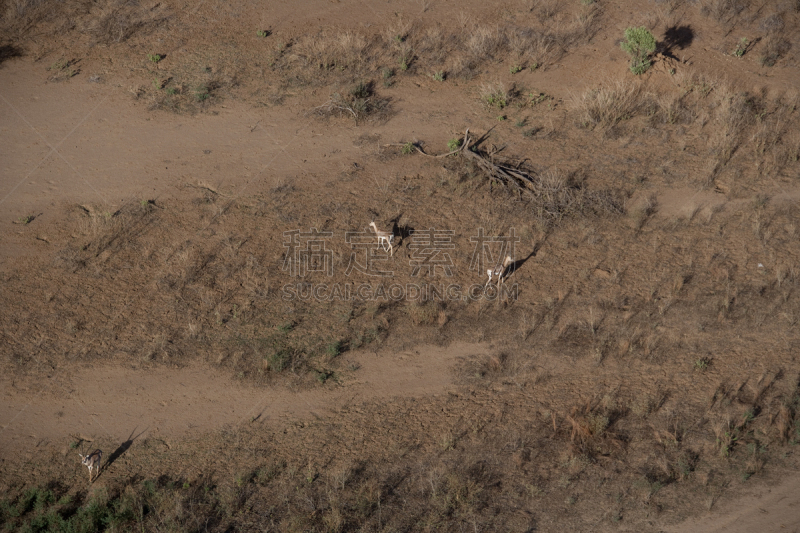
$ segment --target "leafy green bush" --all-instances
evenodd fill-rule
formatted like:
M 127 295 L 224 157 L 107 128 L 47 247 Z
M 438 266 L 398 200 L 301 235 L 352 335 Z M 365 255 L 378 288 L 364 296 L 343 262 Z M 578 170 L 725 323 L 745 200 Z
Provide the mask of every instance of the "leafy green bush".
M 749 40 L 743 36 L 740 40 L 734 52 L 735 57 L 741 57 L 745 54 L 747 50 L 749 45 Z
M 333 341 L 326 345 L 326 349 L 325 349 L 327 357 L 333 358 L 337 357 L 341 352 L 342 347 L 340 341 Z
M 649 57 L 655 50 L 656 46 L 656 42 L 652 33 L 645 27 L 632 28 L 632 27 L 625 30 L 625 40 L 621 44 L 622 49 L 628 53 L 631 57 L 630 69 L 634 74 L 639 75 L 647 71 L 651 65 Z

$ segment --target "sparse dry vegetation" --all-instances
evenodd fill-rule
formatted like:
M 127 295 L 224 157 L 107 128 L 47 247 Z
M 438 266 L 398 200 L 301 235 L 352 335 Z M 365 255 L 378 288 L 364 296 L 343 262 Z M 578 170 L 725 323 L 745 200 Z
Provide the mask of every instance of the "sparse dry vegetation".
M 318 115 L 327 116 L 344 114 L 352 117 L 357 124 L 359 120 L 372 116 L 378 116 L 384 119 L 390 114 L 389 100 L 376 96 L 371 82 L 366 83 L 362 81 L 354 85 L 347 93 L 335 92 L 328 101 L 314 110 Z
M 635 117 L 646 105 L 650 97 L 645 91 L 641 83 L 633 81 L 614 81 L 595 89 L 591 89 L 574 98 L 574 106 L 581 115 L 581 122 L 588 126 L 596 126 L 605 127 L 612 126 L 620 122 Z
M 791 84 L 800 14 L 792 3 L 715 0 L 655 2 L 641 20 L 619 20 L 606 3 L 533 0 L 482 11 L 471 4 L 456 13 L 435 2 L 416 2 L 409 11 L 355 14 L 334 3 L 329 26 L 298 18 L 258 19 L 248 6 L 200 3 L 190 11 L 175 4 L 7 0 L 1 4 L 0 71 L 21 58 L 57 91 L 78 87 L 130 91 L 140 112 L 157 121 L 172 113 L 218 112 L 227 100 L 244 106 L 253 139 L 267 116 L 281 135 L 276 167 L 271 155 L 224 167 L 217 155 L 208 166 L 220 181 L 193 176 L 186 158 L 146 162 L 165 170 L 171 194 L 106 203 L 91 203 L 17 213 L 3 243 L 24 243 L 41 255 L 19 256 L 0 268 L 0 359 L 11 395 L 27 393 L 19 383 L 47 383 L 79 367 L 123 366 L 141 373 L 203 365 L 244 388 L 316 395 L 308 414 L 248 414 L 208 434 L 149 435 L 122 446 L 110 434 L 93 436 L 113 457 L 94 486 L 78 485 L 72 447 L 89 443 L 75 435 L 40 443 L 33 453 L 0 465 L 0 523 L 13 530 L 545 531 L 661 528 L 728 497 L 751 479 L 772 481 L 797 465 L 793 450 L 800 441 L 800 380 L 794 359 L 800 315 L 797 178 L 800 167 L 800 93 Z M 403 394 L 429 367 L 389 376 L 398 388 L 355 399 L 347 387 L 363 378 L 356 354 L 385 361 L 460 342 L 480 349 L 448 366 L 447 384 L 413 397 Z M 659 45 L 645 76 L 632 76 L 613 30 L 634 25 L 651 31 Z M 292 276 L 292 231 L 330 232 L 320 264 Z M 395 235 L 394 255 L 371 254 L 344 233 L 359 233 L 372 218 Z M 515 236 L 507 293 L 486 285 L 486 270 L 501 257 L 494 243 Z M 421 255 L 417 239 L 430 228 L 453 229 L 440 256 Z M 474 262 L 478 229 L 495 238 L 483 263 Z M 346 297 L 332 288 L 367 286 L 370 298 Z M 692 46 L 700 31 L 709 53 Z M 191 126 L 194 116 L 165 117 Z
M 503 350 L 466 363 L 459 372 L 481 396 L 506 383 L 517 391 L 506 400 L 519 403 L 532 385 L 545 392 L 525 408 L 535 415 L 512 429 L 489 413 L 443 422 L 442 433 L 410 431 L 405 423 L 397 426 L 396 445 L 383 456 L 327 457 L 315 450 L 291 451 L 292 431 L 253 458 L 233 456 L 223 441 L 188 441 L 164 455 L 149 455 L 145 443 L 138 453 L 158 471 L 180 450 L 205 449 L 219 453 L 220 466 L 213 478 L 180 477 L 112 483 L 107 501 L 74 496 L 67 486 L 52 490 L 56 501 L 70 493 L 70 505 L 46 503 L 11 518 L 15 523 L 73 517 L 101 508 L 121 524 L 148 524 L 153 520 L 187 520 L 161 500 L 190 502 L 212 523 L 246 528 L 249 514 L 237 511 L 280 497 L 299 502 L 313 497 L 321 511 L 303 518 L 289 508 L 270 511 L 276 522 L 300 520 L 307 527 L 380 521 L 408 528 L 408 501 L 415 507 L 414 519 L 456 525 L 467 519 L 486 525 L 515 524 L 514 518 L 491 518 L 491 503 L 509 497 L 522 504 L 532 491 L 504 494 L 491 480 L 501 478 L 513 484 L 534 481 L 538 501 L 554 502 L 576 497 L 584 483 L 604 479 L 604 461 L 612 460 L 621 471 L 613 487 L 633 490 L 619 503 L 628 515 L 655 501 L 665 504 L 687 490 L 704 486 L 700 479 L 709 468 L 738 478 L 759 475 L 767 463 L 779 461 L 783 444 L 797 438 L 796 375 L 774 371 L 756 379 L 736 365 L 684 351 L 692 345 L 726 355 L 733 346 L 729 328 L 764 329 L 787 313 L 800 315 L 793 277 L 784 267 L 765 284 L 736 272 L 732 265 L 745 261 L 748 254 L 732 244 L 753 235 L 748 226 L 732 225 L 738 213 L 717 213 L 711 222 L 675 227 L 653 222 L 655 200 L 644 198 L 649 223 L 624 230 L 613 217 L 590 218 L 604 236 L 625 233 L 626 254 L 584 235 L 587 214 L 565 217 L 548 238 L 558 247 L 569 247 L 569 234 L 592 250 L 592 257 L 570 263 L 568 275 L 573 281 L 568 293 L 548 294 L 552 274 L 539 270 L 540 287 L 530 299 L 543 302 L 527 320 L 524 336 L 517 335 L 516 309 L 525 299 L 472 319 L 468 306 L 454 304 L 445 312 L 433 302 L 350 307 L 306 302 L 292 316 L 315 317 L 316 324 L 269 311 L 280 293 L 271 280 L 278 278 L 281 263 L 258 260 L 255 232 L 286 203 L 280 198 L 226 202 L 219 192 L 197 188 L 196 226 L 180 226 L 179 205 L 135 202 L 113 213 L 89 206 L 76 210 L 73 223 L 84 237 L 61 257 L 29 292 L 46 301 L 47 279 L 58 277 L 65 288 L 109 283 L 132 295 L 110 277 L 125 264 L 144 282 L 131 309 L 148 310 L 179 297 L 185 307 L 174 321 L 155 321 L 142 314 L 126 315 L 127 329 L 105 322 L 110 311 L 98 302 L 75 306 L 69 289 L 50 299 L 48 312 L 53 338 L 37 347 L 26 327 L 49 323 L 13 305 L 3 310 L 6 333 L 14 340 L 16 372 L 24 372 L 35 357 L 56 366 L 64 363 L 52 354 L 65 353 L 69 359 L 98 361 L 111 337 L 130 339 L 129 352 L 116 340 L 117 358 L 150 364 L 185 363 L 199 355 L 248 379 L 266 383 L 286 374 L 303 386 L 323 386 L 346 369 L 337 366 L 337 351 L 379 341 L 383 347 L 425 339 L 425 330 L 445 338 L 474 338 L 480 323 L 499 338 L 520 339 Z M 543 370 L 543 362 L 566 353 L 578 364 L 591 361 L 615 374 L 625 368 L 693 368 L 691 387 L 661 380 L 645 391 L 624 385 L 595 388 L 589 400 L 572 393 L 553 403 L 564 377 Z M 324 426 L 343 438 L 351 424 L 381 433 L 412 407 L 375 404 L 361 414 L 349 411 Z M 786 249 L 796 209 L 757 198 L 752 205 L 778 230 L 765 244 L 775 253 Z M 175 249 L 149 247 L 155 236 L 179 226 L 188 238 L 174 238 Z M 484 405 L 459 395 L 440 401 L 444 414 Z M 668 238 L 686 240 L 690 234 L 695 244 L 676 253 L 649 243 Z M 145 517 L 116 511 L 123 503 L 151 506 Z M 262 428 L 238 429 L 236 439 L 260 442 Z M 218 238 L 193 238 L 212 219 Z M 390 493 L 378 489 L 400 473 L 408 472 Z M 426 435 L 414 454 L 408 455 L 411 435 Z M 21 493 L 7 501 L 8 508 L 24 509 Z M 137 324 L 146 323 L 149 340 L 141 344 Z M 551 171 L 542 181 L 561 183 L 563 176 Z M 749 345 L 755 356 L 773 347 Z M 686 332 L 680 339 L 668 334 L 673 327 Z M 210 487 L 199 500 L 194 486 Z M 486 447 L 496 450 L 487 464 Z M 702 332 L 686 324 L 704 324 Z M 327 474 L 344 469 L 348 476 Z M 378 462 L 393 466 L 376 470 Z M 720 239 L 718 226 L 728 228 Z

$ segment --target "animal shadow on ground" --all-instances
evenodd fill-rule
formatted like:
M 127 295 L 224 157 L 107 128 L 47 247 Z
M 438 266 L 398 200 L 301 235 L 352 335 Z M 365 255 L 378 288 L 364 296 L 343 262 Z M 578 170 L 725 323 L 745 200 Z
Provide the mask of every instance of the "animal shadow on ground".
M 5 44 L 7 45 L 0 45 L 0 65 L 9 59 L 13 59 L 22 55 L 21 49 L 13 45 Z
M 120 444 L 114 452 L 109 456 L 105 466 L 106 468 L 110 466 L 121 456 L 129 449 L 133 442 L 135 440 L 147 431 L 147 428 L 137 435 L 135 437 L 134 434 L 136 429 L 135 427 L 127 440 Z
M 517 260 L 513 261 L 510 265 L 508 275 L 509 276 L 514 273 L 524 265 L 527 261 L 535 256 L 538 250 L 542 244 L 538 243 L 527 257 Z
M 518 260 L 513 261 L 510 266 L 509 275 L 515 272 L 520 268 L 530 259 L 536 256 L 538 252 L 541 248 L 547 241 L 551 234 L 552 233 L 548 232 L 544 234 L 543 238 L 538 240 L 535 244 L 533 249 L 528 256 Z
M 415 229 L 408 225 L 400 225 L 399 221 L 400 221 L 404 213 L 400 213 L 400 214 L 390 221 L 392 225 L 392 233 L 400 238 L 396 245 L 399 248 L 404 241 L 411 236 Z

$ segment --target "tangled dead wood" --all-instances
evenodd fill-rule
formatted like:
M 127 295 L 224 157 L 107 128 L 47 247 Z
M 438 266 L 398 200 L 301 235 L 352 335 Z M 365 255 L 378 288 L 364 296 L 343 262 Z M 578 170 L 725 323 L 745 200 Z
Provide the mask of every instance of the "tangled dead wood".
M 506 163 L 500 163 L 495 160 L 495 156 L 503 149 L 494 147 L 489 151 L 482 151 L 479 147 L 486 139 L 489 132 L 476 139 L 469 137 L 469 128 L 467 128 L 460 145 L 457 149 L 442 155 L 433 156 L 425 153 L 416 143 L 413 147 L 420 153 L 426 156 L 440 158 L 456 154 L 461 154 L 473 162 L 490 177 L 492 181 L 499 183 L 520 193 L 524 192 L 535 193 L 536 187 L 536 181 L 533 175 L 517 166 L 512 166 Z
M 418 152 L 427 157 L 442 158 L 454 155 L 462 156 L 487 176 L 491 183 L 499 183 L 505 188 L 530 201 L 531 205 L 541 219 L 550 223 L 560 221 L 565 215 L 585 213 L 588 211 L 618 214 L 623 212 L 623 202 L 618 193 L 609 190 L 587 191 L 579 172 L 566 175 L 554 170 L 539 172 L 524 168 L 522 161 L 517 162 L 499 156 L 503 148 L 492 147 L 489 151 L 481 149 L 481 145 L 486 139 L 491 130 L 480 137 L 472 138 L 467 128 L 458 148 L 444 154 L 436 155 L 427 154 L 417 143 L 407 143 L 400 146 L 411 146 Z

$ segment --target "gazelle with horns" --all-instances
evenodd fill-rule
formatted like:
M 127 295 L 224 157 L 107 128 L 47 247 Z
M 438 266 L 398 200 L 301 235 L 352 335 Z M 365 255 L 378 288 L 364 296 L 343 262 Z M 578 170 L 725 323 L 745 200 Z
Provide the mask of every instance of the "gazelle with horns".
M 99 473 L 100 467 L 100 463 L 102 459 L 103 453 L 100 449 L 96 449 L 91 453 L 87 455 L 79 454 L 82 460 L 82 464 L 88 467 L 89 471 L 89 478 L 91 484 L 93 478 L 92 474 L 93 470 L 96 470 L 95 478 Z

